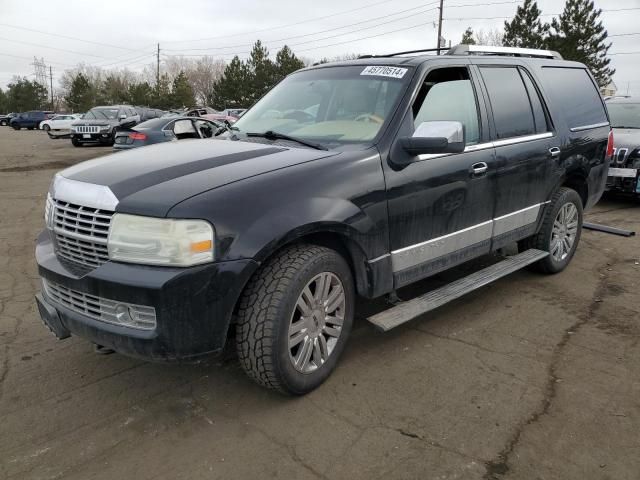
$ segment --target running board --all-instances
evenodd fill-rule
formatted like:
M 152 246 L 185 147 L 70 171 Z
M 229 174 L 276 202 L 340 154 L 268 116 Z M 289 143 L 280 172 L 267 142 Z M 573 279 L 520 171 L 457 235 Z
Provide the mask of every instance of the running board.
M 508 257 L 497 263 L 453 282 L 410 300 L 402 302 L 397 305 L 370 317 L 366 319 L 382 331 L 388 331 L 413 319 L 423 314 L 446 304 L 464 295 L 489 284 L 499 279 L 538 261 L 548 256 L 548 252 L 535 249 L 529 249 L 519 254 Z

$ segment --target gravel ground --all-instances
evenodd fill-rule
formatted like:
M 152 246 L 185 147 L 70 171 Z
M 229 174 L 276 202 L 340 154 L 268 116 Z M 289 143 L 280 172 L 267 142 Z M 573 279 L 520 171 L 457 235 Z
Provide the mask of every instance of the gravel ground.
M 624 238 L 585 230 L 575 259 L 565 272 L 551 277 L 522 271 L 387 334 L 378 333 L 361 318 L 372 305 L 361 304 L 352 338 L 336 372 L 322 387 L 304 398 L 287 398 L 259 388 L 245 377 L 233 356 L 193 365 L 163 365 L 146 363 L 118 355 L 99 356 L 80 337 L 58 342 L 40 323 L 32 296 L 40 287 L 33 255 L 35 237 L 42 227 L 44 196 L 54 172 L 79 161 L 111 153 L 108 147 L 73 148 L 68 140 L 51 140 L 42 132 L 0 128 L 0 430 L 0 479 L 249 479 L 253 478 L 334 479 L 640 479 L 640 237 Z M 640 231 L 640 203 L 616 198 L 604 200 L 587 215 L 591 221 Z

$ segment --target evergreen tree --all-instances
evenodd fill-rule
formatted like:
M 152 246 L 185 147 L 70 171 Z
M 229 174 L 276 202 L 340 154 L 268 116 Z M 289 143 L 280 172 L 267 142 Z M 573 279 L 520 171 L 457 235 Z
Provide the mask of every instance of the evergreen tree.
M 148 82 L 142 82 L 129 85 L 127 92 L 127 101 L 133 105 L 144 106 L 150 106 L 154 99 L 154 93 L 153 89 Z
M 26 78 L 15 77 L 8 86 L 6 95 L 7 99 L 7 107 L 10 111 L 17 112 L 22 112 L 30 110 L 35 110 L 43 108 L 48 105 L 47 101 L 48 97 L 46 88 L 35 81 L 30 81 Z
M 250 78 L 251 76 L 247 64 L 241 61 L 238 56 L 235 56 L 225 69 L 222 77 L 216 84 L 212 106 L 217 109 L 232 108 L 246 108 L 250 106 L 249 99 L 249 90 L 251 86 Z
M 8 99 L 6 94 L 0 87 L 0 112 L 7 113 L 8 111 Z
M 532 48 L 538 49 L 542 48 L 546 48 L 546 37 L 549 31 L 549 24 L 543 24 L 540 18 L 541 12 L 535 0 L 525 0 L 522 6 L 518 6 L 516 14 L 510 22 L 504 21 L 504 28 L 503 45 L 511 47 Z
M 72 110 L 76 112 L 86 112 L 96 105 L 96 94 L 87 77 L 83 73 L 78 73 L 73 79 L 68 93 L 65 98 L 66 103 L 71 106 Z
M 276 65 L 275 63 L 276 72 L 275 81 L 279 81 L 291 73 L 304 67 L 304 63 L 298 58 L 294 54 L 289 47 L 285 45 L 276 55 Z
M 567 0 L 564 10 L 560 17 L 552 20 L 548 44 L 550 48 L 559 52 L 565 59 L 581 62 L 588 66 L 600 86 L 605 86 L 610 82 L 615 70 L 609 67 L 610 59 L 606 57 L 611 44 L 606 42 L 608 35 L 600 19 L 602 9 L 596 9 L 593 0 Z
M 251 88 L 248 92 L 248 100 L 249 104 L 253 104 L 265 94 L 276 82 L 277 73 L 275 64 L 269 58 L 269 53 L 266 47 L 263 46 L 259 39 L 254 45 L 247 63 L 250 74 L 250 84 Z
M 162 109 L 167 109 L 172 108 L 171 88 L 170 87 L 171 83 L 168 75 L 166 74 L 161 75 L 159 80 L 159 84 L 155 86 L 153 94 L 152 107 Z
M 179 108 L 193 106 L 195 102 L 193 90 L 184 72 L 182 71 L 174 78 L 171 95 L 171 102 L 173 106 Z
M 468 27 L 464 33 L 463 35 L 460 43 L 464 45 L 475 45 L 476 43 L 474 36 L 473 31 L 471 27 Z
M 127 86 L 124 80 L 119 75 L 109 74 L 102 83 L 99 93 L 99 103 L 114 104 L 121 104 L 128 101 Z

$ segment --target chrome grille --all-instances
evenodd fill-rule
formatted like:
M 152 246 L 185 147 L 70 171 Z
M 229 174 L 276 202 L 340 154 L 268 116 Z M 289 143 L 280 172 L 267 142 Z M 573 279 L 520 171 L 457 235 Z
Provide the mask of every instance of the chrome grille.
M 68 288 L 56 283 L 43 279 L 43 289 L 48 298 L 72 311 L 102 322 L 145 330 L 153 330 L 156 326 L 156 313 L 154 307 L 120 302 L 88 294 Z
M 52 201 L 54 210 L 51 221 L 55 235 L 56 253 L 61 257 L 72 262 L 95 268 L 108 261 L 107 241 L 110 223 L 113 212 L 74 204 L 55 199 Z
M 99 133 L 101 127 L 97 126 L 78 126 L 74 128 L 76 128 L 76 132 L 79 133 Z

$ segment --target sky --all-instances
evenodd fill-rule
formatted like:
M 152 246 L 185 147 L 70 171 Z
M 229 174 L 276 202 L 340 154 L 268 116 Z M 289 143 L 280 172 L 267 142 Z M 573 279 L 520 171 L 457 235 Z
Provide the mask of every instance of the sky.
M 209 55 L 229 61 L 235 53 L 244 58 L 257 38 L 261 39 L 273 54 L 285 43 L 299 56 L 314 60 L 348 54 L 378 54 L 436 46 L 438 11 L 437 0 L 268 0 L 237 0 L 230 2 L 203 0 L 149 0 L 94 2 L 67 0 L 60 2 L 0 0 L 0 87 L 4 88 L 16 74 L 34 79 L 33 57 L 43 58 L 46 65 L 52 67 L 55 90 L 61 72 L 82 63 L 109 68 L 127 68 L 136 72 L 154 63 L 158 42 L 162 59 L 169 55 Z M 603 9 L 602 20 L 613 44 L 610 50 L 612 64 L 617 71 L 614 77 L 619 93 L 640 94 L 640 0 L 596 0 L 596 6 Z M 502 30 L 505 17 L 511 18 L 522 0 L 444 0 L 443 37 L 454 45 L 459 42 L 465 29 L 470 26 L 476 31 Z M 546 22 L 562 10 L 564 2 L 559 0 L 537 0 Z

